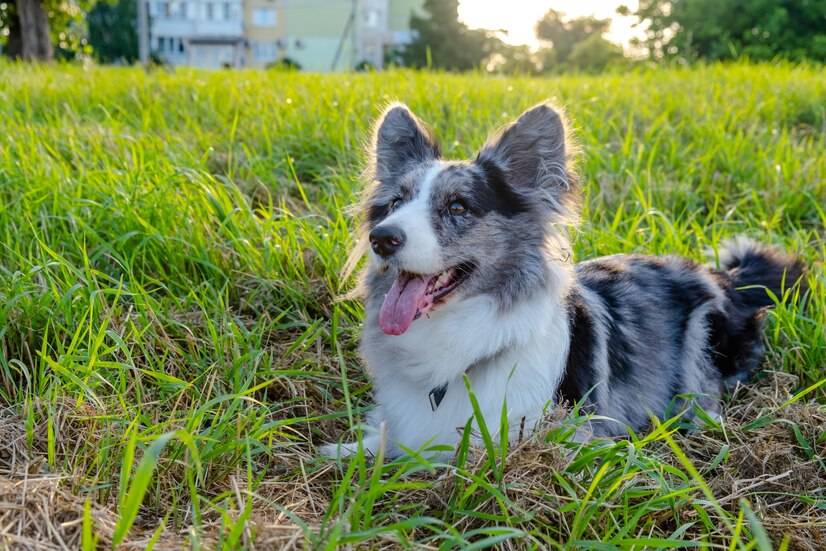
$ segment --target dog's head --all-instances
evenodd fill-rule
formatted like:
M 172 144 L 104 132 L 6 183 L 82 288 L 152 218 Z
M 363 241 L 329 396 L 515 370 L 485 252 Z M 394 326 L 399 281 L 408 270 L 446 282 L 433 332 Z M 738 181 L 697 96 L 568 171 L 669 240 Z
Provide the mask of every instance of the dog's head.
M 547 103 L 531 108 L 488 140 L 473 161 L 444 161 L 432 135 L 405 105 L 391 105 L 378 120 L 370 148 L 369 184 L 365 197 L 365 231 L 370 248 L 366 282 L 369 302 L 380 303 L 378 317 L 383 332 L 393 335 L 403 334 L 419 316 L 480 294 L 491 294 L 504 309 L 547 283 L 549 252 L 566 253 L 548 245 L 552 238 L 565 234 L 556 230 L 576 217 L 577 182 L 569 164 L 570 145 L 566 141 L 566 125 L 560 114 Z

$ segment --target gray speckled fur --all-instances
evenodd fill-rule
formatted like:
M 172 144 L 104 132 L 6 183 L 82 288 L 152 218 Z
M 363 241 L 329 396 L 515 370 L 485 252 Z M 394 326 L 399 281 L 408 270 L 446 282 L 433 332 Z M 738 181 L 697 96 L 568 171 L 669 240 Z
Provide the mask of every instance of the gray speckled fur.
M 698 404 L 713 413 L 726 383 L 744 379 L 759 366 L 762 356 L 762 311 L 773 303 L 764 291 L 740 291 L 740 287 L 758 285 L 780 294 L 782 280 L 788 287 L 804 273 L 798 262 L 779 251 L 744 239 L 725 247 L 721 270 L 676 257 L 612 256 L 572 265 L 566 226 L 576 221 L 579 185 L 571 164 L 571 146 L 562 116 L 547 104 L 540 104 L 492 137 L 473 161 L 441 162 L 437 145 L 422 123 L 403 105 L 390 106 L 375 131 L 365 199 L 365 234 L 388 216 L 395 198 L 402 204 L 419 196 L 424 178 L 439 162 L 442 167 L 428 189 L 430 223 L 437 238 L 440 257 L 453 266 L 470 261 L 476 269 L 457 292 L 459 299 L 481 295 L 492 296 L 503 313 L 544 290 L 556 294 L 570 321 L 570 346 L 567 350 L 547 349 L 548 356 L 567 354 L 567 367 L 557 395 L 546 398 L 583 402 L 591 411 L 616 420 L 596 424 L 597 433 L 614 434 L 647 426 L 652 416 L 662 417 L 685 405 L 684 395 L 694 395 Z M 395 350 L 377 325 L 378 310 L 399 269 L 393 260 L 373 259 L 362 278 L 367 312 L 361 349 L 382 346 L 387 360 L 401 373 L 416 361 Z M 456 196 L 467 200 L 471 215 L 459 218 L 445 215 L 445 206 Z

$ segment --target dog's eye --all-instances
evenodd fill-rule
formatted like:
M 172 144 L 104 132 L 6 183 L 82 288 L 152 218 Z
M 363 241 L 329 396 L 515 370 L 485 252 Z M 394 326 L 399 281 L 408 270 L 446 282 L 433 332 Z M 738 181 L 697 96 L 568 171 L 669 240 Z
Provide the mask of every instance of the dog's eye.
M 448 210 L 451 215 L 455 216 L 464 215 L 467 211 L 467 207 L 465 203 L 461 200 L 453 200 L 448 206 Z
M 396 198 L 391 201 L 391 202 L 389 206 L 390 211 L 394 210 L 399 206 L 401 202 L 401 198 Z

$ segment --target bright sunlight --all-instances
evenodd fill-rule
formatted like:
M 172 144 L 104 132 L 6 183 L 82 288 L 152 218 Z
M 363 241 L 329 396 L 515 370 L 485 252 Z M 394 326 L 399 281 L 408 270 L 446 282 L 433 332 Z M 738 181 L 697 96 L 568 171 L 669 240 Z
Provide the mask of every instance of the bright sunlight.
M 633 10 L 637 9 L 637 0 L 622 2 L 610 0 L 561 0 L 550 2 L 546 0 L 511 0 L 507 2 L 496 2 L 489 0 L 461 0 L 459 8 L 460 19 L 472 28 L 503 29 L 508 33 L 501 38 L 511 44 L 525 44 L 536 47 L 538 43 L 534 31 L 535 23 L 550 9 L 561 11 L 569 17 L 593 16 L 612 19 L 610 31 L 606 34 L 606 38 L 616 43 L 626 45 L 631 38 L 640 34 L 638 30 L 632 27 L 635 18 L 619 16 L 615 11 L 618 6 L 624 4 Z

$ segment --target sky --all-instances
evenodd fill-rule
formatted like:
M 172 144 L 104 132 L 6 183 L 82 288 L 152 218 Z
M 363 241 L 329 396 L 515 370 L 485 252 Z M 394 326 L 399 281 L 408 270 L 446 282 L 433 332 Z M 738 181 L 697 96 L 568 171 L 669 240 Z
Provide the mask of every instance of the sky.
M 471 28 L 504 29 L 509 33 L 502 38 L 510 44 L 526 44 L 534 47 L 538 45 L 534 32 L 534 27 L 536 23 L 549 8 L 563 12 L 569 17 L 578 17 L 592 15 L 601 18 L 612 18 L 611 30 L 606 35 L 607 39 L 620 44 L 625 44 L 634 36 L 640 33 L 631 27 L 636 19 L 629 17 L 622 17 L 616 14 L 616 8 L 623 4 L 634 10 L 637 6 L 637 0 L 618 1 L 606 0 L 460 0 L 459 12 L 460 19 Z

